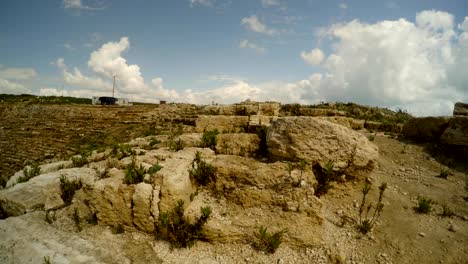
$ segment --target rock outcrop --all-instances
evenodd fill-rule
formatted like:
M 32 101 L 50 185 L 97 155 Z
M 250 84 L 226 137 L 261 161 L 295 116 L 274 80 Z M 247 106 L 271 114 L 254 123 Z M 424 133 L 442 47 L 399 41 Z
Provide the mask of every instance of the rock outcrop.
M 259 148 L 260 141 L 259 137 L 255 134 L 249 134 L 242 133 L 238 134 L 221 134 L 217 135 L 216 152 L 220 154 L 236 155 L 240 156 L 251 157 L 255 155 Z
M 415 118 L 411 119 L 404 124 L 402 132 L 405 137 L 412 139 L 416 141 L 423 141 L 421 142 L 430 141 L 438 141 L 440 137 L 448 126 L 449 121 L 449 117 L 425 117 L 421 118 Z
M 304 160 L 310 163 L 318 162 L 322 167 L 330 160 L 334 161 L 336 169 L 346 169 L 348 175 L 354 176 L 365 175 L 374 168 L 374 165 L 378 156 L 378 150 L 377 146 L 370 142 L 365 136 L 346 127 L 313 117 L 283 117 L 277 119 L 270 128 L 267 135 L 267 142 L 269 151 L 272 155 L 282 159 L 293 160 Z
M 468 104 L 460 102 L 457 102 L 456 104 L 455 102 L 453 114 L 455 116 L 460 115 L 464 116 L 468 116 Z
M 244 132 L 248 129 L 249 117 L 247 116 L 229 116 L 220 115 L 216 116 L 199 116 L 196 122 L 196 132 L 200 133 L 206 131 L 210 131 L 216 129 L 220 132 Z
M 468 147 L 468 116 L 456 116 L 451 118 L 446 129 L 445 129 L 440 137 L 440 142 L 446 144 L 459 146 Z

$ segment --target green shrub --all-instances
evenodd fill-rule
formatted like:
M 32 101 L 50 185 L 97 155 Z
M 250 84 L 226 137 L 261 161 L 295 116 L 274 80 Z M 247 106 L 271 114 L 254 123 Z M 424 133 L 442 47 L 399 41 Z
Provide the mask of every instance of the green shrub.
M 120 160 L 121 160 L 122 158 L 129 157 L 137 154 L 135 152 L 129 145 L 125 144 L 114 144 L 111 152 L 111 156 L 114 157 L 115 157 Z
M 88 163 L 87 157 L 89 156 L 85 155 L 82 155 L 79 157 L 72 157 L 73 168 L 74 167 L 82 167 Z
M 127 184 L 137 184 L 144 181 L 144 176 L 147 172 L 145 168 L 140 164 L 140 166 L 138 167 L 135 160 L 132 160 L 132 163 L 128 165 L 125 171 L 124 183 Z
M 174 208 L 168 212 L 161 212 L 159 216 L 158 223 L 157 234 L 163 239 L 169 242 L 174 247 L 190 247 L 194 245 L 196 241 L 204 238 L 203 227 L 206 223 L 212 212 L 210 207 L 201 207 L 201 216 L 196 219 L 194 223 L 190 223 L 189 219 L 184 214 L 184 202 L 180 199 Z
M 219 133 L 217 129 L 210 131 L 205 131 L 202 136 L 201 141 L 199 146 L 203 148 L 210 148 L 214 150 L 216 146 L 217 140 L 216 138 Z
M 24 176 L 22 176 L 17 179 L 17 183 L 21 183 L 29 181 L 32 178 L 41 174 L 41 170 L 38 163 L 32 163 L 29 168 L 27 167 L 24 168 L 23 171 Z
M 366 234 L 371 231 L 383 210 L 384 205 L 382 201 L 383 201 L 383 195 L 387 187 L 387 183 L 382 183 L 379 187 L 379 197 L 376 205 L 374 209 L 373 213 L 371 212 L 373 207 L 372 203 L 366 206 L 366 199 L 367 195 L 371 189 L 371 183 L 366 182 L 362 190 L 363 196 L 359 209 L 359 214 L 358 229 L 361 233 Z
M 287 229 L 284 229 L 272 234 L 268 232 L 266 227 L 260 226 L 258 232 L 253 233 L 258 240 L 253 243 L 254 248 L 260 251 L 262 251 L 266 253 L 274 253 L 278 248 L 282 242 L 283 240 L 283 236 L 287 231 Z
M 331 187 L 331 183 L 336 180 L 338 174 L 339 173 L 334 170 L 334 161 L 330 160 L 322 167 L 319 163 L 314 164 L 312 168 L 314 171 L 315 176 L 316 174 L 317 184 L 318 182 L 317 187 L 315 192 L 316 196 L 320 197 L 321 196 L 327 193 L 328 191 Z
M 80 224 L 80 217 L 78 211 L 78 207 L 77 209 L 75 206 L 74 211 L 72 218 L 79 233 L 81 230 L 82 232 L 82 228 Z
M 151 147 L 157 144 L 161 143 L 161 141 L 157 139 L 152 139 L 154 140 L 151 140 L 149 144 Z
M 194 159 L 191 164 L 191 168 L 189 169 L 189 173 L 190 177 L 194 179 L 199 184 L 204 186 L 211 182 L 215 180 L 215 176 L 216 168 L 210 164 L 205 161 L 201 156 L 201 153 L 197 151 Z
M 178 140 L 170 140 L 169 143 L 169 149 L 174 151 L 178 151 L 183 149 L 185 145 L 183 141 L 180 139 L 176 139 Z
M 433 201 L 424 197 L 420 197 L 419 199 L 418 197 L 418 205 L 419 206 L 415 207 L 416 212 L 423 214 L 428 214 L 432 209 L 432 205 Z
M 74 195 L 77 190 L 81 189 L 82 185 L 81 181 L 77 180 L 69 181 L 68 178 L 63 175 L 60 176 L 61 197 L 65 204 L 67 205 L 71 204 Z
M 156 173 L 163 168 L 163 167 L 158 164 L 154 164 L 148 171 L 148 173 L 152 175 Z

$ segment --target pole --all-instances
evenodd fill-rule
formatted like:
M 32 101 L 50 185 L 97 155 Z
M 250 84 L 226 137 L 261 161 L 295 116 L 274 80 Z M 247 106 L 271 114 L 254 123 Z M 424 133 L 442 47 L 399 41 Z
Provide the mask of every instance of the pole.
M 113 78 L 113 96 L 111 97 L 114 97 L 115 87 L 115 83 L 116 75 L 114 75 Z

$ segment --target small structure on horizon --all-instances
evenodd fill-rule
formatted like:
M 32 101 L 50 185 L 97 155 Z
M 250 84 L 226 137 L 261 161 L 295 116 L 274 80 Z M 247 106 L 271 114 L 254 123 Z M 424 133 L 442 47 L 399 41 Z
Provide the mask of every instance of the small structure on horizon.
M 92 104 L 95 105 L 130 105 L 129 100 L 125 98 L 120 98 L 101 96 L 103 97 L 93 96 L 92 99 Z

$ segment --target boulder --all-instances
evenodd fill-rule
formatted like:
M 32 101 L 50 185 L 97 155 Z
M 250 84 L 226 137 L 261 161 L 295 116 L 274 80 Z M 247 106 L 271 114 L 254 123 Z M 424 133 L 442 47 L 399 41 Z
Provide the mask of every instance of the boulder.
M 56 162 L 40 165 L 40 172 L 41 174 L 45 174 L 50 172 L 54 172 L 63 169 L 67 168 L 71 168 L 74 166 L 73 165 L 72 161 L 60 161 Z M 8 181 L 5 188 L 9 188 L 17 184 L 17 182 L 19 178 L 24 176 L 24 174 L 23 170 L 16 172 Z M 30 169 L 30 166 L 26 166 L 25 168 Z
M 271 121 L 275 119 L 276 118 L 271 116 L 257 115 L 251 115 L 249 118 L 249 127 L 269 126 L 271 125 Z
M 191 194 L 196 192 L 196 186 L 192 182 L 189 175 L 189 169 L 191 168 L 191 164 L 195 156 L 197 151 L 201 152 L 202 157 L 208 161 L 214 156 L 214 152 L 210 149 L 194 148 L 186 148 L 175 153 L 173 157 L 161 163 L 162 169 L 156 173 L 156 177 L 162 179 L 161 184 L 161 191 L 159 207 L 159 211 L 167 211 L 173 208 L 178 200 L 183 200 L 186 205 L 190 204 L 190 198 Z
M 155 217 L 158 218 L 159 214 L 155 215 L 152 214 L 153 212 L 151 207 L 153 206 L 153 188 L 151 184 L 143 183 L 144 182 L 134 185 L 134 193 L 132 198 L 133 202 L 133 221 L 137 229 L 141 230 L 148 233 L 153 233 L 155 225 Z
M 365 121 L 363 120 L 357 120 L 352 118 L 340 116 L 324 116 L 320 117 L 317 117 L 323 120 L 325 120 L 341 125 L 354 130 L 359 130 L 365 127 L 364 126 Z
M 243 133 L 239 134 L 221 134 L 217 135 L 216 153 L 225 154 L 244 156 L 247 157 L 247 156 L 251 157 L 258 151 L 259 147 L 260 141 L 259 137 L 255 134 L 248 134 Z
M 440 142 L 445 144 L 461 146 L 468 147 L 468 116 L 456 116 L 452 117 L 448 123 L 448 127 L 445 129 L 440 138 Z
M 334 161 L 335 168 L 340 169 L 346 169 L 346 173 L 351 176 L 367 175 L 368 172 L 373 169 L 378 155 L 378 148 L 363 135 L 359 133 L 340 125 L 313 117 L 281 117 L 276 120 L 269 129 L 267 135 L 267 143 L 269 151 L 272 156 L 280 159 L 293 160 L 305 160 L 310 164 L 319 163 L 322 167 L 330 160 Z
M 201 144 L 200 143 L 202 137 L 202 133 L 185 133 L 187 134 L 183 134 L 177 137 L 175 140 L 179 140 L 179 139 L 184 143 L 184 147 L 197 147 Z
M 464 116 L 468 116 L 468 104 L 460 102 L 457 102 L 456 104 L 455 102 L 453 114 L 455 116 L 460 115 Z
M 411 119 L 405 123 L 403 127 L 402 134 L 407 138 L 417 141 L 425 142 L 438 141 L 440 137 L 444 132 L 444 130 L 448 127 L 450 118 L 446 117 L 424 117 L 420 118 L 415 118 Z
M 196 132 L 200 133 L 206 131 L 208 131 L 216 129 L 220 132 L 244 132 L 248 128 L 249 120 L 249 116 L 229 116 L 220 115 L 216 116 L 199 116 L 196 122 Z
M 8 216 L 16 216 L 37 210 L 52 209 L 56 209 L 62 205 L 60 183 L 60 176 L 64 176 L 70 180 L 79 179 L 86 186 L 92 186 L 97 178 L 97 174 L 94 170 L 87 168 L 74 168 L 70 169 L 64 169 L 59 172 L 53 172 L 36 176 L 28 181 L 23 183 L 17 184 L 11 188 L 0 191 L 0 205 Z

